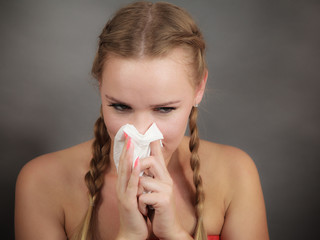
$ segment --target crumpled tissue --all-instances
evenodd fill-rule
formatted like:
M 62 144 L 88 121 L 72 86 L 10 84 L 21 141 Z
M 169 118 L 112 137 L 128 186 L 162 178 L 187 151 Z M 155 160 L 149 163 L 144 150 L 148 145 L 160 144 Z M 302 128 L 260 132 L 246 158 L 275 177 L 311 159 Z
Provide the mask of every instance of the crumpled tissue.
M 125 137 L 124 132 L 131 138 L 131 142 L 134 146 L 133 160 L 132 167 L 134 166 L 137 157 L 144 158 L 150 156 L 150 143 L 159 139 L 162 147 L 162 143 L 163 135 L 154 122 L 144 134 L 139 133 L 137 129 L 131 124 L 127 124 L 121 127 L 118 131 L 114 139 L 113 158 L 118 172 L 119 161 L 125 142 Z M 141 171 L 140 176 L 144 175 Z

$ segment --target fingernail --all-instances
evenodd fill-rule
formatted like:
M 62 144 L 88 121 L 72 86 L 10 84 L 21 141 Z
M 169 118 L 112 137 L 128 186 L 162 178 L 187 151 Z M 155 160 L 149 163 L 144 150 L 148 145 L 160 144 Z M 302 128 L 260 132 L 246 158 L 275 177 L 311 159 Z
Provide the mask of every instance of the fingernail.
M 128 135 L 124 132 L 124 136 L 126 140 L 128 136 Z
M 139 160 L 139 155 L 135 161 L 134 168 L 136 168 L 138 164 Z
M 131 139 L 130 136 L 127 142 L 126 149 L 128 150 L 130 147 L 131 143 Z

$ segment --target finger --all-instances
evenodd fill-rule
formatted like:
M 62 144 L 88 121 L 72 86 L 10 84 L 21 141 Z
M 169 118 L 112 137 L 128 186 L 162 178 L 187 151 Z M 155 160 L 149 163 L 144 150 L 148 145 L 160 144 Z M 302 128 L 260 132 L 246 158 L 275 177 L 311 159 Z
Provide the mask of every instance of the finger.
M 145 192 L 141 194 L 139 194 L 138 199 L 138 208 L 141 213 L 146 217 L 147 217 L 148 211 L 148 205 L 144 203 L 146 202 L 144 201 L 140 201 L 140 198 L 144 198 L 143 196 L 147 194 L 148 194 L 150 193 L 145 193 Z
M 144 202 L 145 201 L 141 201 L 139 200 L 141 196 L 145 195 L 143 194 L 139 196 L 138 201 L 138 208 L 141 213 L 145 216 L 147 216 L 148 211 L 147 206 Z
M 168 186 L 164 183 L 156 179 L 147 176 L 143 176 L 141 177 L 140 178 L 139 185 L 143 188 L 144 192 L 167 192 L 168 190 Z
M 155 140 L 157 141 L 154 141 L 150 143 L 151 155 L 154 156 L 159 156 L 161 155 L 162 157 L 162 152 L 161 147 L 160 140 Z
M 138 203 L 138 205 L 140 212 L 144 214 L 144 215 L 147 214 L 147 206 L 151 206 L 156 210 L 160 207 L 164 205 L 166 203 L 170 201 L 166 199 L 169 198 L 164 195 L 166 194 L 158 193 L 147 193 L 139 196 Z
M 136 164 L 131 173 L 130 178 L 128 182 L 127 188 L 126 193 L 127 191 L 128 196 L 133 197 L 137 197 L 138 193 L 139 177 L 140 170 L 139 157 L 136 161 Z
M 125 192 L 126 191 L 128 182 L 130 177 L 132 160 L 133 154 L 133 145 L 130 138 L 129 137 L 126 141 L 119 160 L 118 180 L 118 185 L 119 189 L 121 192 Z
M 152 156 L 149 157 L 141 159 L 141 171 L 145 173 L 147 175 L 161 180 L 162 179 L 163 179 L 165 175 L 164 172 L 164 166 Z
M 143 187 L 140 183 L 141 178 L 140 176 L 138 183 L 138 187 L 137 196 L 139 196 L 144 193 L 145 193 L 145 191 Z
M 161 147 L 160 140 L 155 141 L 150 143 L 150 148 L 151 150 L 150 155 L 156 157 L 156 158 L 162 165 L 162 166 L 166 167 L 166 166 L 163 156 Z

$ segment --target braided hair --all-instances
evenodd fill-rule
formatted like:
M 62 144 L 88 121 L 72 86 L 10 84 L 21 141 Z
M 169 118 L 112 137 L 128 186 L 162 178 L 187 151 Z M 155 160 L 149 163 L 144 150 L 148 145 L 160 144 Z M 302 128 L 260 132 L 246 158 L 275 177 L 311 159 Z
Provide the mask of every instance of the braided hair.
M 103 68 L 109 57 L 116 55 L 126 58 L 139 58 L 147 56 L 153 58 L 165 56 L 170 53 L 173 49 L 180 47 L 184 49 L 189 54 L 186 62 L 192 70 L 192 85 L 196 87 L 199 85 L 204 76 L 206 68 L 205 55 L 205 43 L 202 34 L 192 18 L 186 11 L 172 4 L 163 2 L 153 3 L 144 1 L 132 3 L 124 7 L 117 11 L 113 18 L 109 20 L 103 29 L 99 37 L 98 49 L 92 67 L 92 75 L 101 83 Z M 101 114 L 94 126 L 95 139 L 92 146 L 93 157 L 90 163 L 90 168 L 85 177 L 85 181 L 88 189 L 89 201 L 88 209 L 85 217 L 79 226 L 79 230 L 73 235 L 72 239 L 77 240 L 94 240 L 98 238 L 95 230 L 96 226 L 96 206 L 99 201 L 100 191 L 103 184 L 103 176 L 105 172 L 110 166 L 110 156 L 111 140 L 108 134 L 101 110 Z M 190 161 L 190 165 L 193 171 L 193 181 L 196 188 L 195 200 L 196 204 L 195 209 L 197 220 L 194 236 L 196 240 L 204 240 L 207 238 L 203 223 L 203 216 L 204 194 L 202 180 L 200 174 L 200 162 L 198 154 L 199 142 L 200 143 L 196 121 L 197 117 L 197 108 L 193 107 L 190 114 L 189 119 L 190 138 L 189 147 L 191 154 Z

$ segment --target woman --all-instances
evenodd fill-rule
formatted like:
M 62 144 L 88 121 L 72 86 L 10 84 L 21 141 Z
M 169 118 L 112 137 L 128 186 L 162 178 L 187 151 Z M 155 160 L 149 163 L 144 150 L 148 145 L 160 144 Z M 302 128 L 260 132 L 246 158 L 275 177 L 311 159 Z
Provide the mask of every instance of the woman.
M 97 53 L 92 68 L 92 74 L 98 80 L 101 97 L 101 114 L 95 125 L 95 139 L 65 150 L 38 157 L 27 164 L 19 174 L 16 189 L 16 208 L 15 215 L 16 239 L 199 239 L 253 239 L 268 239 L 268 235 L 264 202 L 258 175 L 255 165 L 248 155 L 236 148 L 199 140 L 196 122 L 198 105 L 201 101 L 208 76 L 204 55 L 205 45 L 202 35 L 193 20 L 184 10 L 167 3 L 157 3 L 137 2 L 120 9 L 106 25 L 101 34 Z M 118 174 L 113 159 L 113 150 L 114 138 L 120 127 L 128 123 L 133 124 L 142 135 L 154 122 L 163 134 L 162 147 L 159 140 L 151 143 L 151 156 L 137 160 L 135 166 L 131 168 L 134 147 L 129 136 L 121 154 Z M 190 138 L 184 135 L 189 120 Z M 142 171 L 149 174 L 138 177 Z

